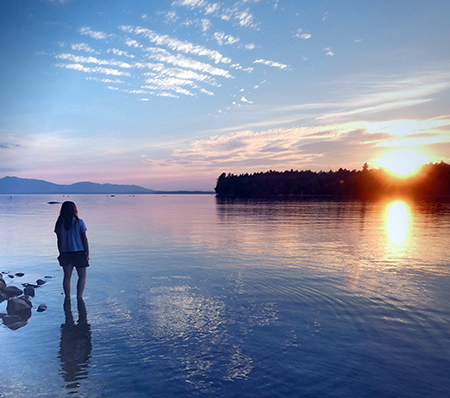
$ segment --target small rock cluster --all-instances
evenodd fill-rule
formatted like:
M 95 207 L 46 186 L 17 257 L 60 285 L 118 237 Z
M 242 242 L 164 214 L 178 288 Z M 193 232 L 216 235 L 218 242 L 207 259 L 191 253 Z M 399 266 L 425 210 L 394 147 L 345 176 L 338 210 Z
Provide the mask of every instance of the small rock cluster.
M 24 273 L 20 273 L 12 274 L 6 271 L 0 273 L 0 303 L 7 300 L 7 313 L 0 313 L 0 317 L 2 320 L 4 325 L 13 330 L 16 330 L 25 325 L 31 316 L 33 304 L 31 298 L 35 296 L 35 289 L 46 283 L 45 279 L 37 279 L 36 284 L 24 283 L 21 285 L 25 288 L 23 290 L 15 286 L 8 286 L 4 279 L 3 274 L 11 279 L 24 276 Z M 48 307 L 44 304 L 42 304 L 37 308 L 37 312 L 44 312 Z M 52 277 L 45 276 L 47 279 Z

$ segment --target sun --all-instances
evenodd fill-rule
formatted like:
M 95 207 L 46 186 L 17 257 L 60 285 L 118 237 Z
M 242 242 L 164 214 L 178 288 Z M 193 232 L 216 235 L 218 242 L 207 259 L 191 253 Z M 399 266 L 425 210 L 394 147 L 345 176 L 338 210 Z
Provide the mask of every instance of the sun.
M 387 168 L 390 172 L 399 176 L 407 176 L 416 172 L 417 168 L 422 165 L 430 161 L 430 158 L 429 158 L 417 149 L 407 148 L 401 148 L 403 149 L 396 150 L 385 155 L 380 161 L 380 165 Z

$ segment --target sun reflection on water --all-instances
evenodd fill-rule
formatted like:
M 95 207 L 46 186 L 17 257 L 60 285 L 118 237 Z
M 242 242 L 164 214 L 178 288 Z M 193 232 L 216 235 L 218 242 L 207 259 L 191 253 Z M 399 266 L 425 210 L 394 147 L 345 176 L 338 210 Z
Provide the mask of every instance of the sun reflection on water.
M 399 246 L 404 244 L 407 236 L 409 219 L 409 210 L 407 206 L 403 201 L 397 201 L 389 205 L 390 206 L 387 213 L 387 232 L 390 240 L 393 245 Z

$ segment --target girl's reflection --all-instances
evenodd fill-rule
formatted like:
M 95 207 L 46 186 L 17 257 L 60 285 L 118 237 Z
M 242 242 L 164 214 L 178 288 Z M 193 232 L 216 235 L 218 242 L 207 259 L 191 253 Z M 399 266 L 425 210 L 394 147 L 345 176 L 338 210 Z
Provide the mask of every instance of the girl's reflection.
M 59 356 L 61 363 L 61 371 L 63 378 L 67 384 L 66 388 L 78 388 L 80 380 L 87 378 L 88 372 L 90 354 L 92 349 L 91 338 L 91 330 L 87 318 L 86 306 L 83 300 L 78 300 L 78 322 L 75 324 L 71 308 L 71 303 L 70 299 L 66 299 L 64 303 L 65 323 L 61 325 L 61 336 Z

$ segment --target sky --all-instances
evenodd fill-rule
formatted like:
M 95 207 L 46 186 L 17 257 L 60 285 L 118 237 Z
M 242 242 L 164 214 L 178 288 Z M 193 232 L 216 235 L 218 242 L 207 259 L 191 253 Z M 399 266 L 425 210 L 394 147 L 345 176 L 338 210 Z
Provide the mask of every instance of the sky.
M 238 174 L 268 171 L 361 169 L 366 161 L 371 169 L 385 166 L 389 158 L 402 162 L 450 162 L 450 0 L 405 0 L 383 1 L 345 0 L 243 0 L 235 1 L 193 0 L 152 1 L 132 0 L 1 0 L 0 8 L 0 175 L 40 179 L 62 184 L 89 181 L 101 183 L 136 184 L 150 189 L 171 190 L 212 190 L 221 172 Z

